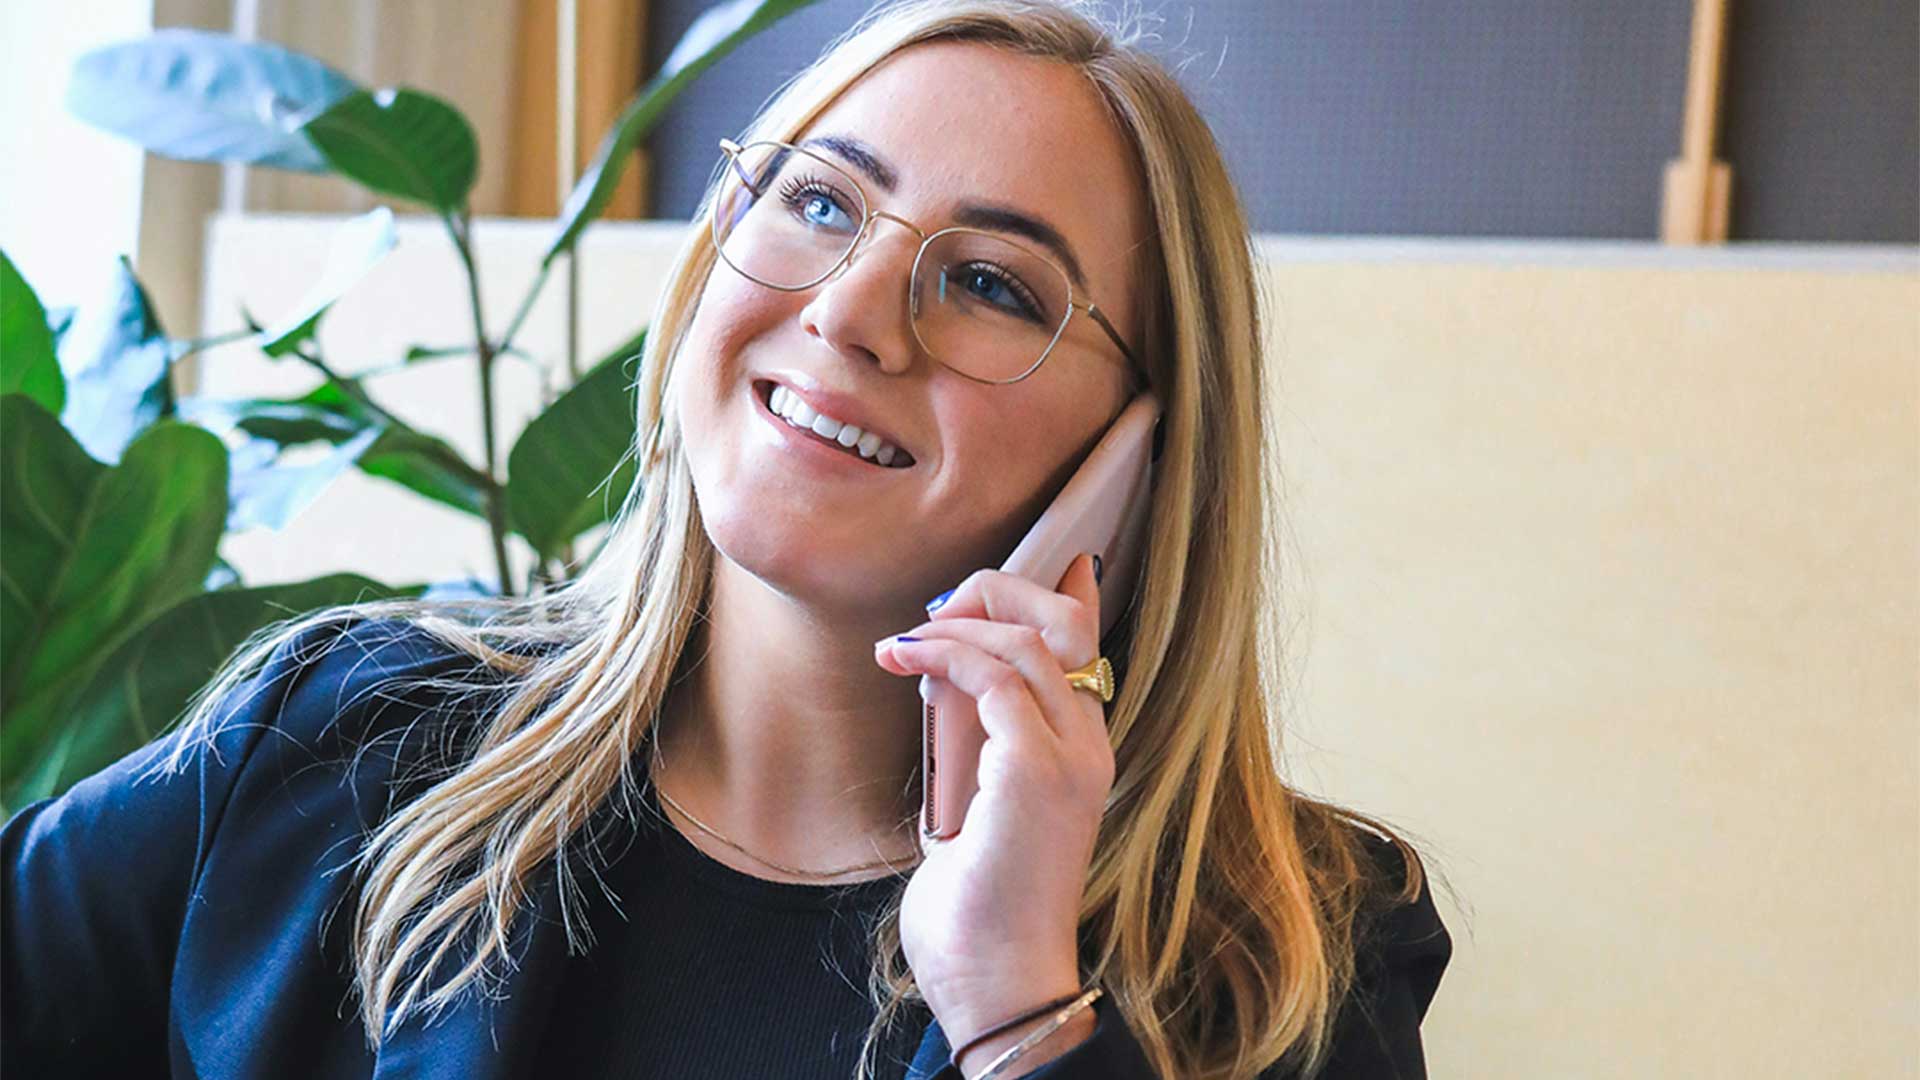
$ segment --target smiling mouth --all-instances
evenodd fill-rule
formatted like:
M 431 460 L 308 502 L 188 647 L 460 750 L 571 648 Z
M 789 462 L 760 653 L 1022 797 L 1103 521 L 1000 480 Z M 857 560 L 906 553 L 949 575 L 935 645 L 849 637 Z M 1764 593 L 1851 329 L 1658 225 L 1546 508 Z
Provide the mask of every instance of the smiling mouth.
M 785 425 L 803 436 L 846 454 L 875 468 L 896 470 L 910 468 L 915 464 L 915 459 L 903 449 L 896 447 L 890 462 L 884 464 L 876 458 L 866 456 L 859 451 L 857 442 L 853 445 L 844 445 L 834 438 L 829 438 L 808 427 L 804 427 L 783 416 L 772 407 L 772 395 L 777 384 L 770 381 L 757 381 L 752 384 L 752 391 L 774 422 Z

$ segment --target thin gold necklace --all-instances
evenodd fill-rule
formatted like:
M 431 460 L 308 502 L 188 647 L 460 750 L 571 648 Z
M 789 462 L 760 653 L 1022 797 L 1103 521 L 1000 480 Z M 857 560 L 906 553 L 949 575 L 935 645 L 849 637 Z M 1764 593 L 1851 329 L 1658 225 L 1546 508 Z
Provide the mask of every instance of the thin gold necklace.
M 738 852 L 761 864 L 792 875 L 820 879 L 839 877 L 855 872 L 879 868 L 893 869 L 896 863 L 918 863 L 924 855 L 918 850 L 911 856 L 879 860 L 828 871 L 806 870 L 787 866 L 755 854 L 706 824 L 671 797 L 660 784 L 661 767 L 664 759 L 659 750 L 658 737 L 658 720 L 654 730 L 649 736 L 653 775 L 648 779 L 654 790 L 662 799 L 704 832 Z

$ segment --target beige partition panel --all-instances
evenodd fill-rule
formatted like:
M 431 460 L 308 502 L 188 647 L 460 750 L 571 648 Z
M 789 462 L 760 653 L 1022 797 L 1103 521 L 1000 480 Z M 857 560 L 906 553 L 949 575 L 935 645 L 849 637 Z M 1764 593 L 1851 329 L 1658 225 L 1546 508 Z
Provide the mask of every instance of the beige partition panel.
M 1650 245 L 1265 239 L 1272 353 L 1270 394 L 1296 560 L 1272 598 L 1299 647 L 1287 766 L 1297 784 L 1385 817 L 1420 843 L 1457 950 L 1424 1028 L 1434 1077 L 1916 1077 L 1920 1052 L 1920 262 L 1909 249 L 1758 247 L 1678 251 Z M 349 568 L 397 582 L 488 571 L 482 527 L 382 483 L 353 476 L 287 530 L 231 539 L 227 553 L 249 578 L 272 581 Z M 391 362 L 408 342 L 453 343 L 468 331 L 454 260 L 434 222 L 404 222 L 401 247 L 327 324 L 322 340 L 341 367 Z M 289 307 L 323 265 L 327 218 L 230 218 L 212 225 L 207 331 L 230 327 L 239 299 L 265 318 Z M 582 313 L 590 351 L 616 344 L 646 319 L 683 225 L 614 225 L 588 235 Z M 395 408 L 478 456 L 477 394 L 470 362 L 448 361 L 375 384 Z M 548 234 L 541 225 L 487 221 L 476 232 L 492 320 L 505 318 Z M 306 373 L 225 350 L 203 365 L 209 392 L 304 388 Z M 501 436 L 511 438 L 538 401 L 530 368 L 504 365 Z M 536 311 L 527 343 L 550 356 L 561 310 L 554 290 Z

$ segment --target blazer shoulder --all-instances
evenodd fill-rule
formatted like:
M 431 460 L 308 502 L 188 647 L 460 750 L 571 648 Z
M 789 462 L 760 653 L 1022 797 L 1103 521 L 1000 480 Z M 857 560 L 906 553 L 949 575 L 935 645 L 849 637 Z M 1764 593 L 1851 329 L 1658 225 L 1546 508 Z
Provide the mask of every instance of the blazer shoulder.
M 407 780 L 464 752 L 464 744 L 480 730 L 477 721 L 499 686 L 499 672 L 410 621 L 397 618 L 357 618 L 342 624 L 326 624 L 288 641 L 276 650 L 257 679 L 273 687 L 286 680 L 276 707 L 264 716 L 243 707 L 237 714 L 243 722 L 264 723 L 255 767 L 277 762 L 276 773 L 294 767 L 322 766 L 345 770 L 351 778 L 375 765 L 382 779 Z
M 345 888 L 341 870 L 365 826 L 390 807 L 392 777 L 418 754 L 388 748 L 387 733 L 426 737 L 422 717 L 448 700 L 432 680 L 471 662 L 416 627 L 393 620 L 316 621 L 279 639 L 262 664 L 211 703 L 206 727 L 177 727 L 53 797 L 23 807 L 0 828 L 0 1007 L 8 1037 L 0 1042 L 0 1067 L 24 1075 L 144 1075 L 165 1072 L 170 1048 L 187 1036 L 210 1061 L 286 1049 L 258 1039 L 254 1028 L 199 1021 L 197 1010 L 227 1016 L 244 992 L 252 1008 L 269 998 L 292 1011 L 328 1015 L 338 988 L 331 980 L 331 957 L 314 949 L 315 926 L 341 927 L 324 919 Z
M 1414 859 L 1420 867 L 1422 880 L 1416 895 L 1411 901 L 1400 899 L 1412 871 L 1402 850 L 1393 841 L 1365 829 L 1359 831 L 1365 848 L 1377 869 L 1379 885 L 1363 908 L 1356 927 L 1356 960 L 1361 978 L 1391 972 L 1406 983 L 1423 1018 L 1453 952 L 1451 936 L 1437 909 L 1425 863 L 1415 853 Z
M 431 632 L 402 619 L 355 619 L 314 627 L 279 644 L 247 692 L 275 687 L 281 694 L 271 715 L 256 715 L 243 699 L 231 711 L 243 723 L 268 723 L 266 732 L 279 742 L 318 753 L 327 746 L 357 752 L 385 739 L 406 734 L 424 717 L 448 719 L 485 688 L 478 683 L 488 669 L 473 657 L 446 644 Z M 226 719 L 216 719 L 214 732 L 225 732 Z

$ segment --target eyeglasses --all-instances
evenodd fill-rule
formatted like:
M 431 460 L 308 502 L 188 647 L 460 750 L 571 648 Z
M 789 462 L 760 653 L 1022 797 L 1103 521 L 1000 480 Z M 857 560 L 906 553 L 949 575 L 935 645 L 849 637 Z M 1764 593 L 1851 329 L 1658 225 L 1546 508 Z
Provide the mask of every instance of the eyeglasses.
M 1076 310 L 1086 311 L 1126 356 L 1137 387 L 1147 382 L 1143 368 L 1104 313 L 1091 302 L 1076 301 L 1070 277 L 1053 259 L 1001 235 L 968 227 L 949 227 L 930 234 L 898 215 L 871 208 L 861 185 L 845 170 L 809 150 L 772 139 L 740 144 L 721 138 L 723 176 L 711 217 L 713 239 L 722 260 L 756 283 L 784 291 L 800 291 L 821 283 L 846 264 L 872 224 L 884 216 L 922 238 L 909 282 L 908 303 L 913 334 L 927 353 L 959 374 L 980 382 L 1003 384 L 1025 379 L 1051 354 Z

